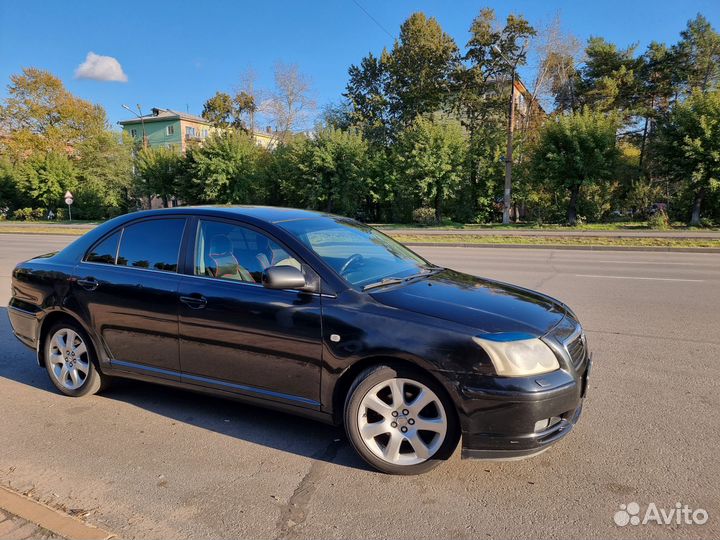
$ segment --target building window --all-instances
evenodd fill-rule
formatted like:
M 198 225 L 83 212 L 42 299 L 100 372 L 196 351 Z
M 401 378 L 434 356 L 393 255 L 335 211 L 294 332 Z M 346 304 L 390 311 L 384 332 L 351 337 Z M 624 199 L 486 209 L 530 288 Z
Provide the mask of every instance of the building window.
M 174 126 L 172 125 L 168 125 L 166 128 L 166 136 L 170 136 L 174 135 Z
M 186 137 L 195 137 L 196 135 L 196 127 L 186 126 L 186 131 L 185 129 Z
M 202 138 L 204 139 L 208 137 L 208 131 L 207 129 L 203 129 L 202 132 Z
M 130 131 L 131 137 L 136 138 L 137 138 L 137 130 L 135 129 L 131 129 Z

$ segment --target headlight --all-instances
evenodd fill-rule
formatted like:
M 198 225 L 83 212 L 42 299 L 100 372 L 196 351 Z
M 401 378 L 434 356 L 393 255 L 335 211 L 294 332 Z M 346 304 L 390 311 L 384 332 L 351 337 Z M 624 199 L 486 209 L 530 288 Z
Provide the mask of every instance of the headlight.
M 491 337 L 473 337 L 473 340 L 487 352 L 493 364 L 498 375 L 513 377 L 535 375 L 545 373 L 559 369 L 559 363 L 554 353 L 544 342 L 537 338 L 507 340 L 503 334 L 496 334 Z

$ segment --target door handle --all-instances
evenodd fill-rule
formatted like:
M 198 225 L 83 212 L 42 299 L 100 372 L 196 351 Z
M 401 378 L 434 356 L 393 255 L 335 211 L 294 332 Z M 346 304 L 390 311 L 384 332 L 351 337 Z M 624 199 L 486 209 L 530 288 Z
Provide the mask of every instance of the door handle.
M 192 309 L 201 309 L 205 307 L 207 303 L 207 299 L 203 296 L 199 294 L 195 294 L 188 296 L 180 296 L 180 301 Z
M 91 277 L 83 279 L 78 279 L 77 282 L 79 286 L 88 291 L 93 291 L 97 289 L 99 285 L 99 282 Z

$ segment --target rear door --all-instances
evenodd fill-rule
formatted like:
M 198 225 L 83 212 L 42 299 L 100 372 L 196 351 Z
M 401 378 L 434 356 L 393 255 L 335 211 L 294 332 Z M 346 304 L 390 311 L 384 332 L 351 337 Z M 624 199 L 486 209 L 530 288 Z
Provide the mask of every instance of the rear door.
M 262 271 L 270 266 L 292 265 L 303 269 L 310 281 L 320 279 L 284 247 L 262 231 L 240 223 L 200 218 L 195 227 L 195 239 L 188 255 L 192 263 L 191 274 L 183 278 L 179 288 L 180 306 L 179 316 L 180 356 L 183 377 L 187 382 L 305 407 L 319 408 L 321 345 L 321 299 L 319 294 L 290 290 L 270 290 L 260 284 Z
M 180 279 L 178 268 L 186 217 L 148 219 L 131 223 L 107 236 L 90 249 L 83 260 L 76 268 L 75 297 L 101 339 L 111 358 L 111 365 L 119 369 L 153 375 L 179 381 L 179 373 L 177 292 Z

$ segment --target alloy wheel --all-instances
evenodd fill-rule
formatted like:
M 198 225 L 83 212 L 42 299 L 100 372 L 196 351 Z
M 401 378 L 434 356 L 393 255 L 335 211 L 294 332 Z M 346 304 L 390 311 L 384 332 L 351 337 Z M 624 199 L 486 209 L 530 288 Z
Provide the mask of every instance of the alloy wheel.
M 403 378 L 394 378 L 382 382 L 371 388 L 362 399 L 358 412 L 358 427 L 362 440 L 370 451 L 379 458 L 394 465 L 413 465 L 425 462 L 439 450 L 445 439 L 448 427 L 447 416 L 441 400 L 429 387 L 415 380 Z
M 86 344 L 77 332 L 69 328 L 62 328 L 53 334 L 49 341 L 46 359 L 50 367 L 50 372 L 59 384 L 69 390 L 77 390 L 84 384 L 90 374 L 90 361 Z

